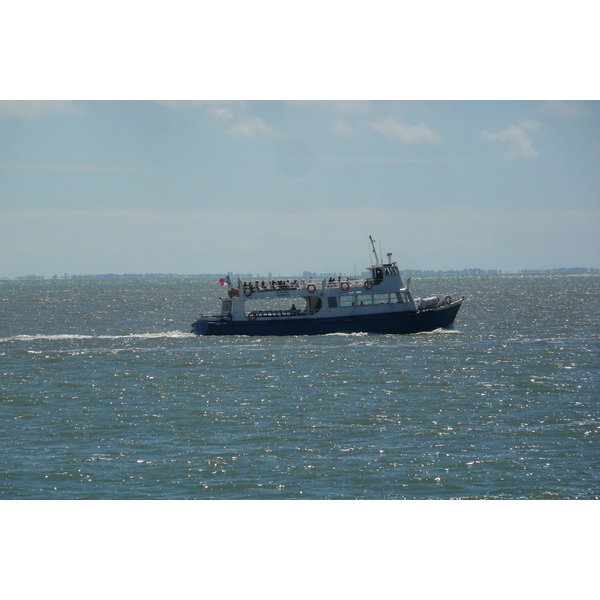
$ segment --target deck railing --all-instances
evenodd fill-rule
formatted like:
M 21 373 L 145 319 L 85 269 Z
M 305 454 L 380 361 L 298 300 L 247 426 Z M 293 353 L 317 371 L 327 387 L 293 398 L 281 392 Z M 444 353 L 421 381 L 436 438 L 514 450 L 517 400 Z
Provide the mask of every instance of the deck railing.
M 289 317 L 304 316 L 308 313 L 306 311 L 296 310 L 258 310 L 256 311 L 251 311 L 247 316 L 248 319 L 253 320 L 260 318 Z M 307 314 L 314 314 L 312 310 Z
M 283 291 L 306 290 L 309 285 L 312 285 L 319 289 L 322 285 L 324 280 L 318 281 L 312 280 L 307 281 L 303 280 L 299 281 L 282 280 L 267 282 L 246 282 L 239 288 L 241 293 L 248 296 L 254 293 Z M 352 276 L 346 276 L 335 278 L 326 278 L 325 282 L 325 286 L 329 288 L 340 288 L 345 284 L 351 287 L 362 287 L 366 280 L 364 277 Z

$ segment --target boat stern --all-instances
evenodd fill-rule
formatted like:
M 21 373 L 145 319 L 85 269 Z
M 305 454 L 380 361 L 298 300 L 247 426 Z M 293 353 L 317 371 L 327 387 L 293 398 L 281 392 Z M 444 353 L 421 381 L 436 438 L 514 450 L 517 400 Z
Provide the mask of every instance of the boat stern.
M 191 329 L 191 333 L 198 335 L 206 335 L 208 329 L 208 325 L 209 321 L 206 319 L 199 319 L 193 323 L 192 322 Z

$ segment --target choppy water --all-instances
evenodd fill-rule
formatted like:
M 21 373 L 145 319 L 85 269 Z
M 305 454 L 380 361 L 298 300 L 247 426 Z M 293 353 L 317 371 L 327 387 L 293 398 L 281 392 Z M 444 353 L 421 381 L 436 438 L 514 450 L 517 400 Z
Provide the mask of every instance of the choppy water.
M 264 499 L 597 498 L 600 494 L 599 407 L 600 359 L 600 276 L 496 276 L 424 278 L 412 282 L 416 295 L 447 294 L 467 296 L 453 330 L 405 336 L 351 335 L 275 338 L 199 338 L 187 332 L 197 314 L 217 309 L 218 283 L 201 280 L 0 282 L 0 498 L 71 499 Z

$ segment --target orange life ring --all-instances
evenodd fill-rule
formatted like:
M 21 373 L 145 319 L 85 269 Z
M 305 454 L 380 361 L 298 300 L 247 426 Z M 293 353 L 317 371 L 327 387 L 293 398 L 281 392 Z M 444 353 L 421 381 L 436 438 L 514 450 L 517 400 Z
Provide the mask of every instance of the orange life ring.
M 314 293 L 316 290 L 316 288 L 314 284 L 309 284 L 306 289 L 308 293 Z
M 366 280 L 364 285 L 365 289 L 370 290 L 373 286 L 373 282 L 369 279 L 367 280 Z
M 349 282 L 347 281 L 340 283 L 340 287 L 342 291 L 348 291 L 350 286 Z

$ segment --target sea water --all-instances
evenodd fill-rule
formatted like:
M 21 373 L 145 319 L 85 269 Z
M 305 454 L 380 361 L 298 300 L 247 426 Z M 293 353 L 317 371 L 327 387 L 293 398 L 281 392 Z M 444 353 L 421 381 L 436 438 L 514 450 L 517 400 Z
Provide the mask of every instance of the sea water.
M 200 313 L 217 312 L 223 290 L 216 281 L 197 279 L 0 281 L 0 499 L 592 499 L 600 497 L 599 405 L 600 397 L 600 275 L 501 275 L 497 276 L 425 277 L 412 281 L 414 294 L 425 297 L 435 294 L 467 297 L 452 329 L 412 335 L 345 335 L 274 337 L 198 337 L 190 334 L 190 325 Z

